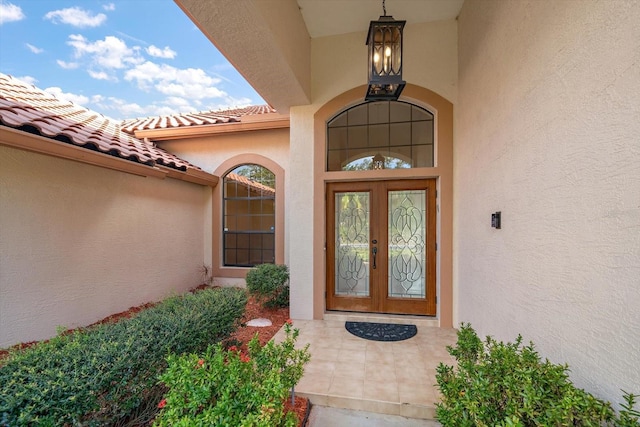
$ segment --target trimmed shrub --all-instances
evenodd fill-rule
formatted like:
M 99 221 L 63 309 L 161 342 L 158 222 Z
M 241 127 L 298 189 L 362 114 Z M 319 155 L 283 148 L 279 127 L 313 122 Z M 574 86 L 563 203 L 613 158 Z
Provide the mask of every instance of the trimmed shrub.
M 309 359 L 308 345 L 302 349 L 294 349 L 299 330 L 294 331 L 288 322 L 285 326 L 286 340 L 278 345 L 271 341 L 261 348 L 257 335 L 249 342 L 247 355 L 232 347 L 226 352 L 220 344 L 210 346 L 204 354 L 174 355 L 168 357 L 168 368 L 159 378 L 169 389 L 164 399 L 159 402 L 158 407 L 162 408 L 153 425 L 157 427 L 184 426 L 296 427 L 297 419 L 294 413 L 285 413 L 284 403 L 293 387 L 302 378 L 304 365 Z
M 157 383 L 157 377 L 166 367 L 166 356 L 170 353 L 178 354 L 206 349 L 210 344 L 226 337 L 235 330 L 246 305 L 246 293 L 239 289 L 212 289 L 170 298 L 132 318 L 75 331 L 11 354 L 0 369 L 0 425 L 89 425 L 93 426 L 121 424 L 140 415 L 140 411 L 149 407 L 149 399 L 157 403 L 157 397 L 164 391 Z
M 267 264 L 262 264 L 251 269 L 246 276 L 246 282 L 250 293 L 262 301 L 263 306 L 267 308 L 272 308 L 285 307 L 289 305 L 289 274 L 287 265 Z
M 547 360 L 542 362 L 532 343 L 527 346 L 522 346 L 522 337 L 518 336 L 514 343 L 498 342 L 488 336 L 483 344 L 469 324 L 462 324 L 458 332 L 457 346 L 447 348 L 450 354 L 456 358 L 457 368 L 440 363 L 437 369 L 436 379 L 442 395 L 442 402 L 437 404 L 436 417 L 443 426 L 600 426 L 606 425 L 637 426 L 638 419 L 634 417 L 634 396 L 625 393 L 628 408 L 624 405 L 619 420 L 615 415 L 611 405 L 574 386 L 568 376 L 568 366 L 553 364 Z

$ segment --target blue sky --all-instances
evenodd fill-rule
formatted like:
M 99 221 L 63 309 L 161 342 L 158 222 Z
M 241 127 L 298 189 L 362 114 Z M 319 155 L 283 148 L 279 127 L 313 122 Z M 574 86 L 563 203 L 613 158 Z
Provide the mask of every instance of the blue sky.
M 198 29 L 172 0 L 115 0 L 111 1 L 85 0 L 0 0 L 0 72 L 11 75 L 65 99 L 116 119 L 143 117 L 177 113 L 233 108 L 266 103 L 262 99 Z

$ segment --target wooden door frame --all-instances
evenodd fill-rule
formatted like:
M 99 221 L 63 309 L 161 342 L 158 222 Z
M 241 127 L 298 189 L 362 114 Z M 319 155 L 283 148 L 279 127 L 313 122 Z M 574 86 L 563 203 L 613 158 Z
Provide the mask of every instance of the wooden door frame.
M 436 179 L 421 179 L 378 180 L 339 182 L 330 182 L 325 184 L 326 203 L 325 207 L 326 225 L 326 292 L 325 299 L 327 310 L 427 315 L 435 316 L 437 312 L 436 287 L 436 247 L 437 243 L 436 210 Z M 425 299 L 389 297 L 388 292 L 388 208 L 388 191 L 424 189 L 426 193 L 426 201 L 427 219 L 425 241 L 425 260 L 426 268 Z M 379 228 L 378 235 L 369 235 L 369 251 L 371 258 L 371 240 L 376 239 L 380 266 L 374 273 L 370 268 L 369 285 L 370 293 L 368 297 L 358 296 L 335 296 L 335 234 L 335 194 L 343 191 L 366 192 L 370 193 L 370 229 Z

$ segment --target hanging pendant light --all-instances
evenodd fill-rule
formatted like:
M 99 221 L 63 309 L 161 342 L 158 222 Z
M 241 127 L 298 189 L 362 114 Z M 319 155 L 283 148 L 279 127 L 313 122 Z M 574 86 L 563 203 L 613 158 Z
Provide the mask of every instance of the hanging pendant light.
M 403 51 L 402 44 L 403 29 L 406 21 L 397 21 L 391 16 L 386 16 L 386 9 L 385 0 L 383 0 L 383 14 L 376 22 L 371 20 L 366 43 L 368 47 L 368 87 L 365 101 L 378 100 L 397 100 L 405 86 L 406 82 L 402 80 L 402 55 Z

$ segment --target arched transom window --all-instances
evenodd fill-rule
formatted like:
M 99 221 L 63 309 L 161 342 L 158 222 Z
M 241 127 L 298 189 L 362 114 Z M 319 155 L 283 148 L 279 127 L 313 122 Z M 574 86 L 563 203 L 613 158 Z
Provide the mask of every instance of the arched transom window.
M 434 135 L 433 114 L 422 108 L 402 101 L 379 101 L 361 104 L 350 108 L 342 112 L 329 121 L 327 125 L 327 170 L 331 171 L 433 167 L 434 163 Z
M 223 257 L 225 266 L 249 267 L 265 263 L 275 263 L 275 175 L 267 168 L 254 164 L 238 166 L 224 176 L 223 213 L 223 242 L 224 248 Z

